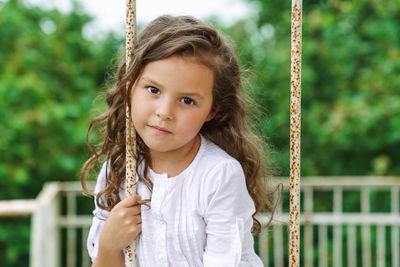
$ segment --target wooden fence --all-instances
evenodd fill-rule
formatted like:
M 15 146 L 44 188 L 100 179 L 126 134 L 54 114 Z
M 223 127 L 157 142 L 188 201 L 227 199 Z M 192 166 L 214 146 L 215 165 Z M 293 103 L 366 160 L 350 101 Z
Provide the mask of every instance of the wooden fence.
M 374 266 L 381 267 L 388 266 L 399 267 L 399 229 L 400 225 L 399 202 L 400 177 L 302 177 L 301 222 L 301 266 L 315 266 L 325 267 L 330 266 Z M 74 267 L 78 266 L 85 267 L 91 265 L 86 249 L 86 239 L 92 218 L 91 213 L 79 211 L 81 206 L 91 207 L 93 199 L 83 196 L 79 183 L 69 182 L 67 183 L 47 183 L 38 197 L 34 200 L 18 200 L 0 201 L 0 217 L 8 217 L 31 216 L 30 267 L 50 267 L 59 266 Z M 272 225 L 261 233 L 258 238 L 258 252 L 266 266 L 284 267 L 288 265 L 288 179 L 278 178 L 275 182 L 284 184 L 283 200 L 277 210 L 277 215 Z M 267 216 L 259 216 L 262 223 L 266 223 Z

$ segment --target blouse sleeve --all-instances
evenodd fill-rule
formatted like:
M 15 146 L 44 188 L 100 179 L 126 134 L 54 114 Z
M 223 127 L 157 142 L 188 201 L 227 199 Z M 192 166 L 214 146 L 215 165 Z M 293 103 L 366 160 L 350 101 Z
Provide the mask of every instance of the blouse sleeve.
M 263 266 L 261 261 L 255 253 L 253 246 L 253 238 L 251 234 L 251 229 L 253 224 L 252 215 L 255 211 L 254 204 L 247 190 L 244 174 L 240 164 L 234 160 L 230 160 L 219 163 L 209 174 L 206 180 L 206 186 L 205 213 L 204 217 L 206 225 L 206 244 L 203 259 L 203 263 L 205 267 L 216 266 L 226 267 L 241 266 Z
M 106 182 L 106 163 L 104 163 L 98 177 L 94 192 L 96 196 L 94 199 L 95 208 L 93 211 L 94 216 L 92 220 L 92 224 L 90 228 L 87 240 L 87 245 L 88 253 L 93 263 L 98 253 L 99 238 L 104 225 L 108 217 L 109 212 L 98 207 L 96 199 L 97 199 L 97 195 L 105 186 Z

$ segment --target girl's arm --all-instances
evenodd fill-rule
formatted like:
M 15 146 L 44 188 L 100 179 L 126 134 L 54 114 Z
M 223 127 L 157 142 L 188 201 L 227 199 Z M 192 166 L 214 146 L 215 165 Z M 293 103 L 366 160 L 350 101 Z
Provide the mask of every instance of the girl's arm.
M 204 267 L 218 266 L 221 267 L 230 267 L 247 266 L 245 267 L 263 266 L 253 249 L 253 238 L 251 234 L 251 229 L 253 222 L 252 215 L 255 211 L 254 204 L 247 190 L 244 174 L 239 162 L 232 160 L 219 163 L 210 173 L 206 188 L 208 192 L 206 208 L 204 218 L 206 225 L 206 244 L 203 256 L 203 261 Z
M 97 257 L 95 262 L 93 263 L 92 267 L 111 266 L 121 266 L 121 267 L 125 266 L 124 257 L 123 251 L 121 250 L 115 253 L 110 251 L 105 250 L 104 252 L 101 252 L 101 246 Z
M 108 266 L 106 267 L 115 266 L 124 266 L 124 256 L 122 250 L 130 244 L 138 235 L 141 231 L 141 206 L 136 202 L 142 198 L 136 194 L 135 196 L 127 198 L 118 203 L 111 211 L 109 216 L 101 232 L 99 243 L 99 250 L 95 261 L 92 266 L 95 267 Z

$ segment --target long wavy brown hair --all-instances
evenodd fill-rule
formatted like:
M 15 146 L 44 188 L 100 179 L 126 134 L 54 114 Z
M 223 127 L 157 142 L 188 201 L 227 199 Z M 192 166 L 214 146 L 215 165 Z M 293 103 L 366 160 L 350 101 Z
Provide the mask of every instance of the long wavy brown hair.
M 248 108 L 248 102 L 242 82 L 242 73 L 231 41 L 217 31 L 213 25 L 198 20 L 188 16 L 161 16 L 153 21 L 141 31 L 134 48 L 134 54 L 130 67 L 126 72 L 125 61 L 120 64 L 114 86 L 107 92 L 106 99 L 108 110 L 93 120 L 90 124 L 86 138 L 87 145 L 93 154 L 86 162 L 81 171 L 81 182 L 85 193 L 92 194 L 88 189 L 86 183 L 90 170 L 103 160 L 107 162 L 106 186 L 97 195 L 97 205 L 106 210 L 111 210 L 120 200 L 119 193 L 125 178 L 125 104 L 131 105 L 129 100 L 134 83 L 147 63 L 170 57 L 174 55 L 195 57 L 198 61 L 210 68 L 214 72 L 213 104 L 212 108 L 216 113 L 215 117 L 204 124 L 200 131 L 202 135 L 213 142 L 239 161 L 244 171 L 248 191 L 255 204 L 256 211 L 253 215 L 253 234 L 258 234 L 262 228 L 260 222 L 255 218 L 255 214 L 262 210 L 273 213 L 274 207 L 271 201 L 272 190 L 268 191 L 267 182 L 272 173 L 268 159 L 265 155 L 266 144 L 255 134 L 255 130 L 247 118 Z M 137 169 L 138 179 L 146 185 L 151 191 L 153 186 L 148 174 L 150 159 L 150 153 L 142 139 L 137 135 L 137 166 L 144 165 L 141 172 Z M 104 138 L 102 142 L 93 147 L 89 141 L 89 133 L 94 127 L 102 133 Z

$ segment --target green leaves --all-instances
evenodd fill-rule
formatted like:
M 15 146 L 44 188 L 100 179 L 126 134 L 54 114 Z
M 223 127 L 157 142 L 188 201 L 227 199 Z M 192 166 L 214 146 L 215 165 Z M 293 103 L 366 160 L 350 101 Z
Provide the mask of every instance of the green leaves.
M 117 49 L 116 44 L 122 44 L 121 40 L 111 35 L 105 37 L 102 42 L 84 39 L 83 28 L 91 18 L 81 12 L 79 5 L 69 14 L 63 14 L 56 10 L 42 10 L 36 7 L 26 7 L 22 1 L 11 1 L 0 4 L 0 45 L 2 49 L 0 56 L 0 133 L 0 171 L 2 188 L 8 188 L 0 191 L 0 199 L 36 197 L 45 181 L 58 180 L 76 180 L 81 166 L 88 156 L 85 143 L 86 130 L 93 115 L 91 112 L 93 99 L 104 89 L 103 85 L 106 70 Z M 28 186 L 30 194 L 25 191 Z
M 106 70 L 110 68 L 111 58 L 115 56 L 118 45 L 123 44 L 122 39 L 110 34 L 105 36 L 103 40 L 87 40 L 83 34 L 83 27 L 90 21 L 90 17 L 82 13 L 78 5 L 70 14 L 63 14 L 56 10 L 42 10 L 37 7 L 26 7 L 23 1 L 14 0 L 0 3 L 0 149 L 0 199 L 36 198 L 45 182 L 50 181 L 78 180 L 80 168 L 89 155 L 85 142 L 86 132 L 90 121 L 94 116 L 92 103 L 98 94 L 105 90 L 104 81 Z M 0 230 L 0 261 L 7 266 L 27 266 L 29 251 L 29 220 L 25 219 L 6 220 L 2 218 Z M 105 104 L 98 101 L 97 108 L 104 110 Z
M 302 74 L 302 175 L 371 175 L 375 174 L 396 175 L 400 172 L 400 165 L 394 163 L 400 156 L 400 110 L 399 106 L 400 54 L 400 19 L 397 15 L 400 10 L 400 2 L 385 0 L 387 1 L 307 1 L 303 7 L 303 51 Z M 260 8 L 259 16 L 246 21 L 242 21 L 226 30 L 236 42 L 243 63 L 251 67 L 251 82 L 258 104 L 268 111 L 260 124 L 279 154 L 288 155 L 289 134 L 290 46 L 290 1 L 282 2 L 259 0 L 249 0 L 259 4 Z M 288 175 L 288 157 L 278 156 L 277 161 L 283 171 L 282 175 Z M 257 38 L 257 43 L 252 42 L 255 36 L 260 36 L 265 28 L 275 33 L 267 39 Z M 257 27 L 245 27 L 253 24 Z

